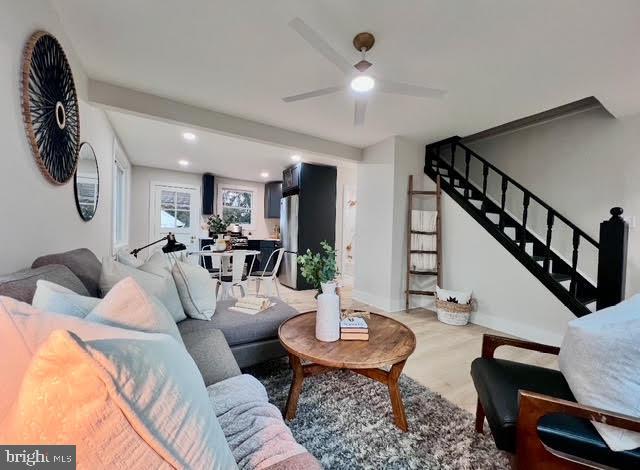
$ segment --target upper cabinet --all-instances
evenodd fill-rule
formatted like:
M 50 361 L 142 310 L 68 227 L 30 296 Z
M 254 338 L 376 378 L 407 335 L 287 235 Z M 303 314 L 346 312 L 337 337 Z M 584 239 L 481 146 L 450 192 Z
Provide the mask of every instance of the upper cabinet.
M 292 194 L 297 192 L 299 187 L 300 173 L 301 164 L 297 164 L 288 168 L 283 171 L 282 193 L 286 195 Z
M 264 214 L 265 218 L 280 218 L 280 201 L 282 197 L 283 183 L 279 181 L 267 183 L 265 184 L 264 203 Z

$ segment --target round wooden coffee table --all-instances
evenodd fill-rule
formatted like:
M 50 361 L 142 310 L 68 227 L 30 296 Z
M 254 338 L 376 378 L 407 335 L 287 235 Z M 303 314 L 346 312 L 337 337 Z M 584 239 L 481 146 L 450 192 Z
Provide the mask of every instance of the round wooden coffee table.
M 291 318 L 280 325 L 278 334 L 280 341 L 289 354 L 290 364 L 293 370 L 293 378 L 286 405 L 285 418 L 289 420 L 295 418 L 299 396 L 301 392 L 304 378 L 336 369 L 350 370 L 387 385 L 389 392 L 396 426 L 404 431 L 408 430 L 407 420 L 398 385 L 398 380 L 407 358 L 414 351 L 416 342 L 414 333 L 405 325 L 391 318 L 373 313 L 367 322 L 369 327 L 369 341 L 353 341 L 339 340 L 335 342 L 321 342 L 315 338 L 315 312 L 306 312 Z M 391 366 L 389 371 L 381 368 L 385 366 Z

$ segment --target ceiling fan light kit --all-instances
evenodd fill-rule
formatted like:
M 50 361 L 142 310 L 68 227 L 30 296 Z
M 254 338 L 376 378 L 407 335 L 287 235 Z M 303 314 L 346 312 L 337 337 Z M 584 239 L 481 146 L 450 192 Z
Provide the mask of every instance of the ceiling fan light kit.
M 364 73 L 374 64 L 365 59 L 366 53 L 371 50 L 375 43 L 375 36 L 368 32 L 358 33 L 353 40 L 353 46 L 361 55 L 361 60 L 354 65 L 341 55 L 326 41 L 300 18 L 295 18 L 289 22 L 289 26 L 293 29 L 314 49 L 337 67 L 350 79 L 348 87 L 356 93 L 354 116 L 354 126 L 360 126 L 364 124 L 368 93 L 375 88 L 381 92 L 423 98 L 441 98 L 447 93 L 443 90 L 387 80 Z M 344 86 L 331 86 L 321 89 L 282 98 L 284 102 L 289 103 L 332 94 L 344 90 Z M 355 68 L 357 75 L 353 76 Z
M 367 75 L 359 75 L 351 80 L 350 86 L 353 90 L 358 93 L 366 93 L 372 90 L 375 86 L 375 80 L 371 77 Z

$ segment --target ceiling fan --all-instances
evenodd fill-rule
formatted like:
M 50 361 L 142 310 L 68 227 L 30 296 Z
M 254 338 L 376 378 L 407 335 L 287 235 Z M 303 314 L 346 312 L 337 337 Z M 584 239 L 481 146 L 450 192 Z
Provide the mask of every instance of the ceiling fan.
M 313 48 L 342 71 L 349 80 L 348 85 L 332 86 L 282 98 L 284 102 L 289 103 L 331 94 L 349 88 L 356 94 L 354 116 L 354 126 L 360 126 L 364 125 L 368 97 L 374 89 L 384 93 L 396 94 L 424 98 L 441 98 L 446 94 L 445 90 L 438 89 L 387 80 L 367 73 L 369 69 L 373 64 L 366 59 L 366 54 L 373 46 L 375 42 L 373 34 L 366 32 L 358 33 L 353 40 L 353 44 L 357 51 L 361 53 L 361 60 L 353 65 L 333 48 L 314 30 L 301 19 L 296 17 L 289 22 L 289 26 L 293 29 Z

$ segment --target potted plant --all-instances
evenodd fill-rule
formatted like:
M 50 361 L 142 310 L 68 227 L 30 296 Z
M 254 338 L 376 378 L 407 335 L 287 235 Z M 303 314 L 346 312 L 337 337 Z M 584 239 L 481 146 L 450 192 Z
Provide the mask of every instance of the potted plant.
M 301 267 L 301 274 L 317 291 L 317 306 L 315 330 L 315 335 L 318 340 L 326 342 L 332 342 L 340 339 L 340 303 L 339 298 L 335 291 L 336 287 L 335 281 L 337 273 L 336 250 L 325 241 L 321 242 L 322 251 L 314 254 L 309 250 L 303 255 L 298 258 L 298 263 Z
M 218 215 L 210 215 L 207 220 L 207 224 L 210 235 L 213 239 L 214 235 L 226 233 L 226 228 L 228 224 Z
M 335 293 L 336 284 L 335 280 L 338 273 L 336 257 L 337 253 L 335 249 L 325 241 L 321 242 L 322 251 L 314 254 L 308 248 L 304 255 L 298 257 L 298 263 L 301 267 L 301 274 L 305 280 L 317 290 L 316 299 L 320 293 Z

